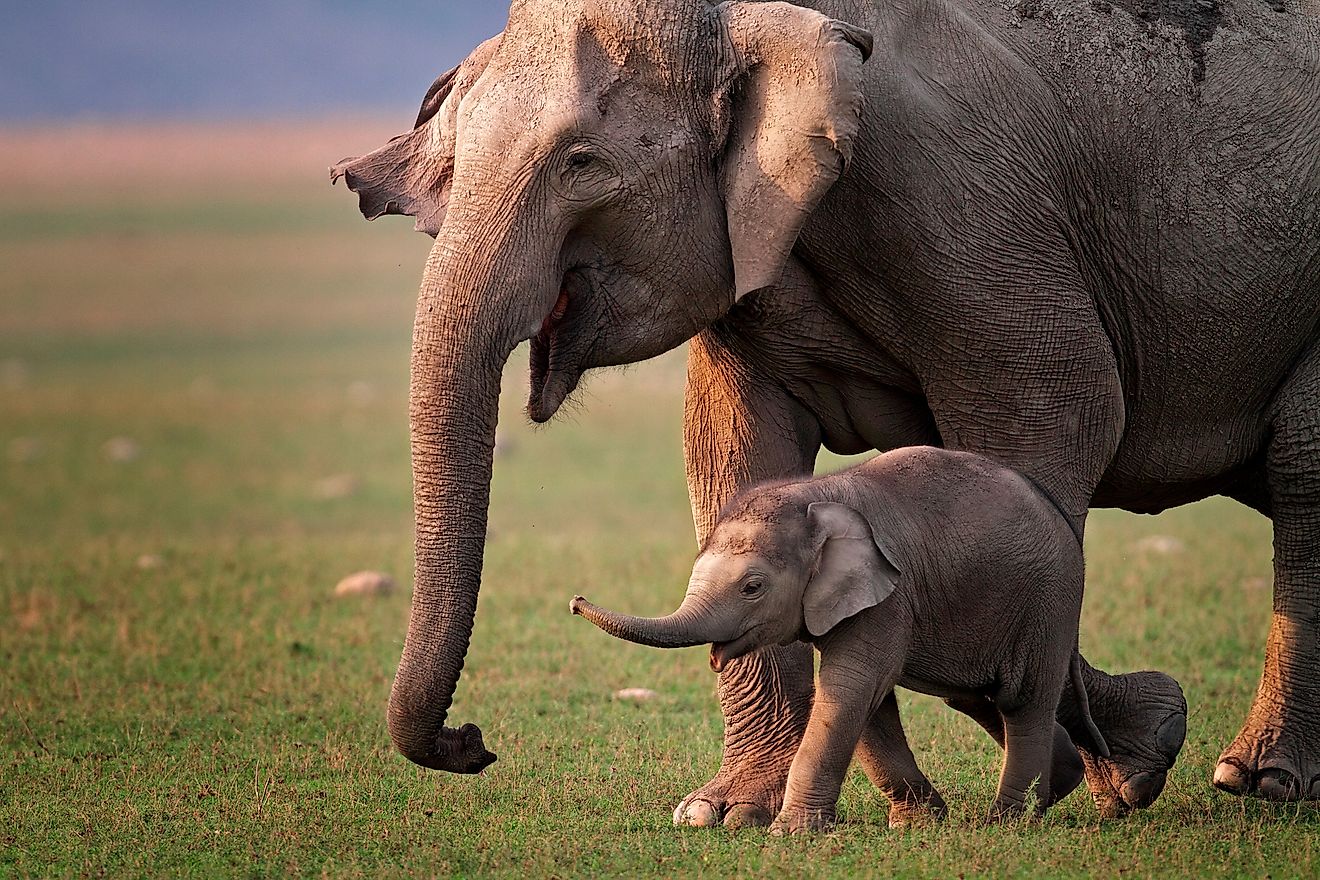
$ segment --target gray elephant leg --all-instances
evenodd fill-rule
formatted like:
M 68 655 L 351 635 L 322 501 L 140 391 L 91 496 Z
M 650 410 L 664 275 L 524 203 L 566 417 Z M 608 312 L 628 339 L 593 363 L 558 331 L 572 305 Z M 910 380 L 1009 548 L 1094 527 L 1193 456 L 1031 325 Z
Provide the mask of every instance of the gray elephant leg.
M 822 644 L 819 680 L 807 730 L 791 765 L 782 807 L 771 826 L 771 833 L 778 835 L 831 830 L 836 822 L 837 799 L 850 764 L 882 694 L 890 699 L 907 649 L 906 639 L 891 639 L 881 644 L 854 629 L 854 634 Z
M 1272 420 L 1272 435 L 1265 462 L 1269 500 L 1268 507 L 1274 523 L 1274 576 L 1273 617 L 1267 640 L 1264 670 L 1255 699 L 1242 730 L 1221 756 L 1212 781 L 1217 788 L 1238 795 L 1252 794 L 1275 800 L 1320 799 L 1320 431 L 1320 352 L 1310 351 L 1276 398 Z
M 810 474 L 819 445 L 819 429 L 813 418 L 765 376 L 728 351 L 719 341 L 718 330 L 707 330 L 691 342 L 683 437 L 690 496 L 699 543 L 707 537 L 721 508 L 738 490 L 763 480 Z M 725 722 L 722 763 L 715 777 L 683 799 L 674 810 L 675 825 L 768 825 L 780 810 L 789 769 L 808 723 L 814 690 L 812 649 L 804 643 L 762 650 L 731 662 L 720 677 L 718 695 Z
M 1004 760 L 995 801 L 989 815 L 990 821 L 1001 821 L 1019 816 L 1025 812 L 1033 788 L 1037 797 L 1035 815 L 1043 813 L 1048 799 L 1039 793 L 1050 791 L 1051 762 L 1055 739 L 1055 714 L 1050 705 L 1033 705 L 1004 716 Z
M 1061 724 L 1055 723 L 1054 728 L 1049 792 L 1044 798 L 1044 806 L 1050 806 L 1060 801 L 1073 791 L 1084 779 L 1084 763 L 1069 733 Z M 985 697 L 947 698 L 946 704 L 976 721 L 995 741 L 1002 749 L 1005 745 L 1005 733 L 1003 717 L 992 701 Z
M 896 828 L 942 820 L 947 816 L 947 806 L 939 793 L 918 766 L 902 727 L 895 693 L 891 691 L 871 716 L 861 736 L 855 756 L 868 777 L 890 799 L 889 828 Z M 1082 773 L 1078 762 L 1078 782 Z

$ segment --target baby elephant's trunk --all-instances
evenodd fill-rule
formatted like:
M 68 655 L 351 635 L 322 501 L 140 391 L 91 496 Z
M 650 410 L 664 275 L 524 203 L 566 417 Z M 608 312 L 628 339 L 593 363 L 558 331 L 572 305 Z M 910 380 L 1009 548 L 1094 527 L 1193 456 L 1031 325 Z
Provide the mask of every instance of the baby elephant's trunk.
M 1074 649 L 1070 662 L 1070 670 L 1073 687 L 1082 719 L 1093 741 L 1097 754 L 1104 758 L 1110 758 L 1110 751 L 1106 741 L 1094 721 L 1091 713 L 1088 694 L 1083 680 L 1080 653 Z
M 594 605 L 581 596 L 575 596 L 569 606 L 573 614 L 582 616 L 607 633 L 618 638 L 652 647 L 669 648 L 689 647 L 718 641 L 721 634 L 716 633 L 706 618 L 693 607 L 689 598 L 673 614 L 659 618 L 643 618 L 620 614 Z

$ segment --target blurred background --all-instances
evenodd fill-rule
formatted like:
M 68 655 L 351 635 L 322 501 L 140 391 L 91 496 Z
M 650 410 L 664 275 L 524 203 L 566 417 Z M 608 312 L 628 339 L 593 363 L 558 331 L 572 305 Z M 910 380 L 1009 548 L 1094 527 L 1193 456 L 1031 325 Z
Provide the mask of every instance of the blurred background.
M 5 4 L 5 49 L 0 55 L 0 123 L 87 120 L 314 118 L 336 113 L 404 111 L 416 106 L 433 78 L 462 59 L 473 46 L 503 29 L 509 4 L 500 0 L 397 0 L 385 4 L 346 0 L 239 0 L 222 4 L 179 3 L 168 0 L 124 0 L 114 3 L 53 0 L 43 3 Z

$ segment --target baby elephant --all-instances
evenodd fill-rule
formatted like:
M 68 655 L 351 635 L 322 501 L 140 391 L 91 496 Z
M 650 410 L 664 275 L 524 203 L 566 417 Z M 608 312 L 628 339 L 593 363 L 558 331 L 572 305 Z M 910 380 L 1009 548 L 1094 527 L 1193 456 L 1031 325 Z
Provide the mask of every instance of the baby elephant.
M 1083 583 L 1083 558 L 1078 535 L 1054 504 L 1023 476 L 980 456 L 925 447 L 897 450 L 835 475 L 756 487 L 730 501 L 695 562 L 686 597 L 673 615 L 649 620 L 608 612 L 576 596 L 570 608 L 613 636 L 642 644 L 672 648 L 711 643 L 711 667 L 718 672 L 733 659 L 764 646 L 811 640 L 821 653 L 819 680 L 806 734 L 791 765 L 782 810 L 771 828 L 776 833 L 829 828 L 848 766 L 856 749 L 868 774 L 890 798 L 942 813 L 943 801 L 919 770 L 904 737 L 893 692 L 895 685 L 938 696 L 990 698 L 1003 717 L 1005 754 L 992 820 L 1023 813 L 1034 781 L 1039 811 L 1048 806 L 1056 715 L 1071 669 L 1074 710 L 1059 715 L 1072 738 L 1107 757 L 1109 749 L 1089 716 L 1076 647 Z

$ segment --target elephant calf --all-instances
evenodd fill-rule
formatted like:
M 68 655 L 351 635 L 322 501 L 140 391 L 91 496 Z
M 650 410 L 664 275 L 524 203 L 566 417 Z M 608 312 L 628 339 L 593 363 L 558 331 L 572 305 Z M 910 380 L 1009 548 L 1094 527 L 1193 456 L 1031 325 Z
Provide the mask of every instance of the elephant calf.
M 671 648 L 711 643 L 711 667 L 718 672 L 734 659 L 764 646 L 810 640 L 821 652 L 819 681 L 807 731 L 790 769 L 782 810 L 771 829 L 777 833 L 823 829 L 832 825 L 841 784 L 856 750 L 869 776 L 900 806 L 943 814 L 943 800 L 917 767 L 902 730 L 893 689 L 897 685 L 947 698 L 989 698 L 1002 715 L 1006 754 L 991 818 L 1022 814 L 1036 780 L 1039 811 L 1051 801 L 1051 765 L 1056 736 L 1092 746 L 1096 754 L 1109 755 L 1102 735 L 1090 718 L 1076 638 L 1083 590 L 1083 559 L 1078 536 L 1050 500 L 1020 474 L 977 455 L 916 446 L 885 454 L 847 471 L 819 478 L 769 484 L 742 493 L 726 507 L 696 561 L 686 596 L 680 608 L 666 618 L 640 619 L 605 611 L 576 596 L 570 608 L 612 635 L 643 644 Z

